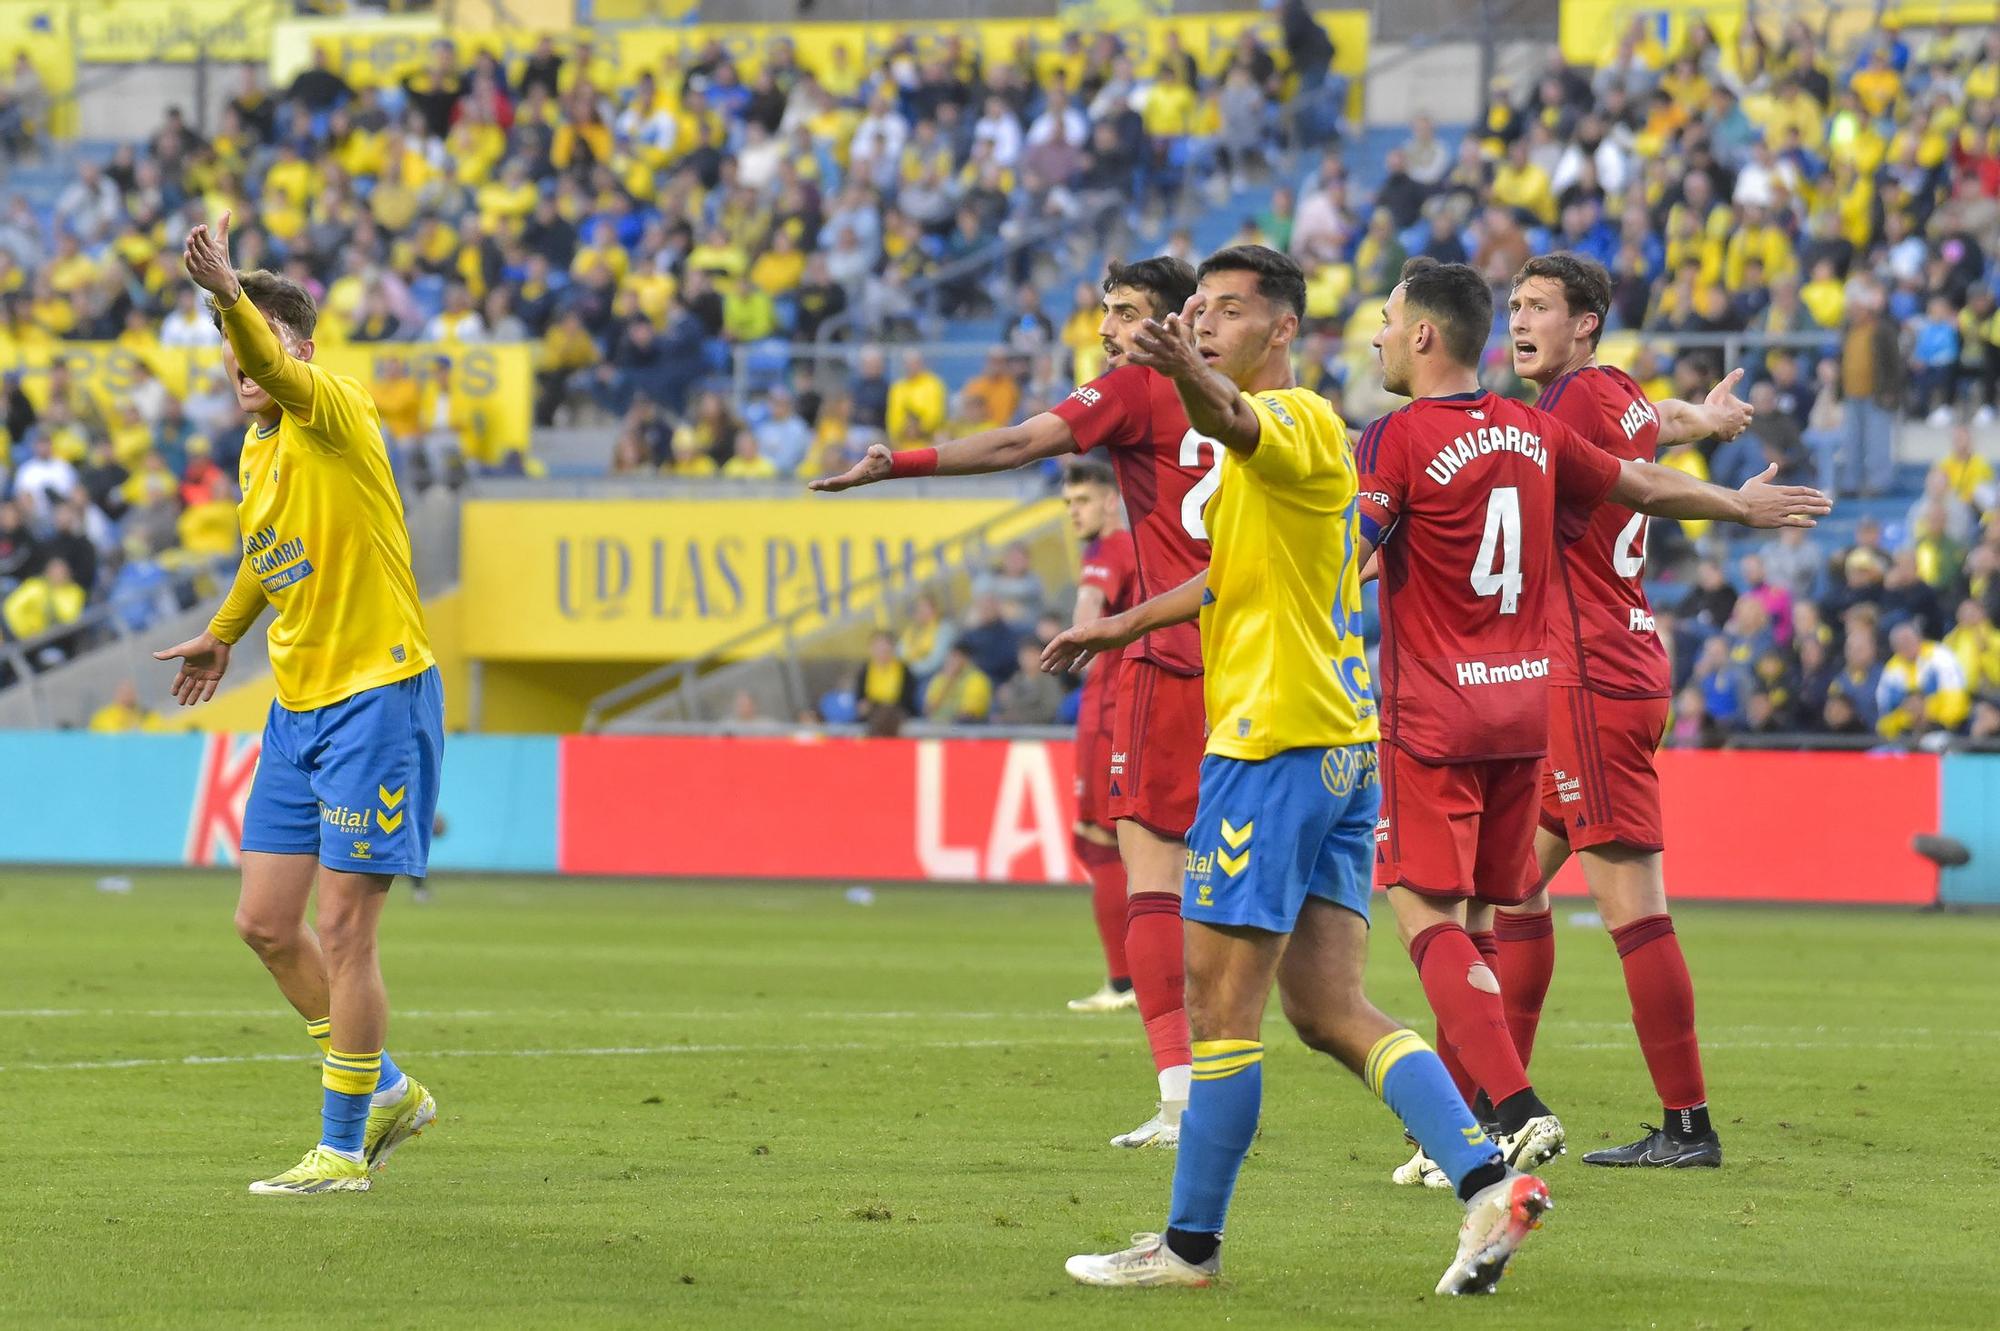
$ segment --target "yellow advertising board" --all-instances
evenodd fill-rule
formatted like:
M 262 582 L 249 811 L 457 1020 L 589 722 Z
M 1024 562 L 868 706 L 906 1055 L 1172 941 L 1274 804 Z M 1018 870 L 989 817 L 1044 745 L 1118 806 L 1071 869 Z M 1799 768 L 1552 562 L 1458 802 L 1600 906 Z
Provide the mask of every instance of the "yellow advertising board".
M 438 356 L 452 361 L 450 387 L 453 420 L 478 431 L 474 456 L 496 462 L 508 452 L 527 449 L 532 425 L 533 349 L 525 344 L 462 344 L 384 343 L 328 345 L 316 349 L 315 362 L 333 373 L 352 376 L 373 391 L 392 361 L 423 385 L 435 371 Z M 0 344 L 0 373 L 21 372 L 23 392 L 39 406 L 46 402 L 48 368 L 59 356 L 108 413 L 116 410 L 147 368 L 178 398 L 196 389 L 205 393 L 229 391 L 221 369 L 219 348 L 160 347 L 141 355 L 115 342 L 56 342 L 28 345 Z
M 472 500 L 463 505 L 460 608 L 464 650 L 473 659 L 531 661 L 671 661 L 712 653 L 796 611 L 833 616 L 868 604 L 880 588 L 923 580 L 944 564 L 957 567 L 1025 525 L 1059 521 L 1061 509 L 1053 499 L 1024 508 L 1012 500 L 811 498 L 790 500 Z
M 1742 0 L 1562 0 L 1559 37 L 1565 57 L 1572 63 L 1589 66 L 1603 63 L 1615 54 L 1619 41 L 1636 20 L 1647 40 L 1669 52 L 1677 51 L 1692 26 L 1704 20 L 1725 48 L 1734 41 L 1746 13 Z M 1782 25 L 1795 16 L 1805 18 L 1816 34 L 1824 34 L 1829 48 L 1838 55 L 1882 25 L 1890 28 L 1944 25 L 1990 25 L 2000 18 L 2000 6 L 1991 0 L 1851 0 L 1847 3 L 1809 5 L 1802 15 L 1783 5 L 1756 16 L 1767 40 L 1778 41 Z
M 1073 26 L 1042 18 L 1034 19 L 765 24 L 733 23 L 668 24 L 557 34 L 565 51 L 588 39 L 609 75 L 624 83 L 668 60 L 680 60 L 719 42 L 746 74 L 754 74 L 775 41 L 789 39 L 807 68 L 822 66 L 840 48 L 856 68 L 872 68 L 901 40 L 912 38 L 920 51 L 936 49 L 952 38 L 962 39 L 990 63 L 1012 59 L 1024 41 L 1030 53 L 1052 53 Z M 369 21 L 301 20 L 279 22 L 271 56 L 271 77 L 284 84 L 309 64 L 315 48 L 327 50 L 335 69 L 358 83 L 395 81 L 423 64 L 429 42 L 446 33 L 441 19 L 412 17 Z M 1256 29 L 1268 48 L 1282 53 L 1282 42 L 1273 16 L 1255 12 L 1154 17 L 1138 16 L 1090 27 L 1119 37 L 1142 72 L 1151 71 L 1168 33 L 1175 33 L 1206 75 L 1219 72 L 1244 28 Z M 1357 80 L 1366 71 L 1370 30 L 1368 12 L 1356 8 L 1315 11 L 1337 48 L 1335 70 Z M 469 31 L 459 28 L 450 33 L 463 51 L 491 50 L 507 61 L 526 57 L 545 32 L 527 28 Z
M 40 78 L 49 102 L 46 125 L 53 137 L 68 138 L 76 133 L 76 113 L 73 95 L 76 82 L 76 60 L 70 39 L 70 6 L 60 0 L 0 0 L 0 63 L 0 76 L 11 83 L 14 54 L 24 53 Z
M 269 50 L 273 25 L 280 7 L 276 0 L 79 0 L 74 5 L 74 36 L 76 56 L 81 63 L 190 63 L 202 58 L 218 61 L 243 62 L 263 60 Z

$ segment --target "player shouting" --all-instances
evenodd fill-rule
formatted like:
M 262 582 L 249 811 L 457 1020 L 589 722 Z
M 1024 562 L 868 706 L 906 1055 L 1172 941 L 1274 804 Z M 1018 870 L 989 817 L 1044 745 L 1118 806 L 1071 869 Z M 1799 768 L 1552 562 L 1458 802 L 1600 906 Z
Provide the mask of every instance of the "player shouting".
M 1221 1237 L 1236 1179 L 1256 1132 L 1262 1100 L 1262 1017 L 1275 980 L 1288 1018 L 1306 1045 L 1339 1059 L 1392 1107 L 1445 1168 L 1467 1204 L 1457 1255 L 1436 1288 L 1440 1294 L 1490 1290 L 1549 1202 L 1541 1181 L 1508 1169 L 1421 1038 L 1384 1016 L 1364 996 L 1370 847 L 1379 801 L 1376 715 L 1361 632 L 1360 570 L 1366 553 L 1357 525 L 1357 476 L 1344 425 L 1322 397 L 1293 385 L 1289 354 L 1305 305 L 1304 276 L 1293 259 L 1258 245 L 1219 251 L 1202 264 L 1200 290 L 1180 315 L 1146 327 L 1130 356 L 1169 374 L 1195 428 L 1227 445 L 1223 481 L 1211 509 L 1212 563 L 1205 573 L 1129 612 L 1068 630 L 1047 648 L 1044 667 L 1060 670 L 1088 651 L 1115 648 L 1161 626 L 1200 619 L 1209 730 L 1187 868 L 1187 996 L 1194 1037 L 1195 1078 L 1176 1165 L 1168 1227 L 1119 1253 L 1072 1256 L 1065 1269 L 1079 1282 L 1104 1286 L 1207 1285 L 1219 1276 Z
M 1120 662 L 1113 654 L 1094 659 L 1084 682 L 1076 724 L 1075 753 L 1076 820 L 1072 844 L 1091 881 L 1093 913 L 1106 964 L 1106 982 L 1095 993 L 1067 1002 L 1069 1010 L 1081 1012 L 1115 1011 L 1137 1005 L 1124 948 L 1128 912 L 1126 878 L 1108 808 L 1112 722 Z M 1126 528 L 1114 475 L 1108 465 L 1081 459 L 1066 469 L 1063 492 L 1073 531 L 1084 544 L 1073 623 L 1082 624 L 1124 610 L 1133 602 L 1136 577 L 1132 537 Z
M 1669 914 L 1663 875 L 1661 802 L 1654 755 L 1669 720 L 1670 664 L 1642 585 L 1648 519 L 1612 502 L 1583 515 L 1565 515 L 1554 594 L 1548 601 L 1550 712 L 1533 896 L 1497 914 L 1499 971 L 1508 1024 L 1524 1067 L 1528 1062 L 1555 958 L 1547 886 L 1572 852 L 1578 856 L 1587 885 L 1621 958 L 1638 1040 L 1663 1108 L 1663 1125 L 1634 1144 L 1585 1154 L 1585 1164 L 1621 1166 L 1720 1166 L 1723 1154 L 1710 1122 L 1696 1032 L 1692 983 Z M 1597 347 L 1611 299 L 1611 280 L 1600 264 L 1568 254 L 1532 258 L 1513 279 L 1509 326 L 1515 372 L 1542 388 L 1537 404 L 1611 456 L 1650 461 L 1659 446 L 1709 437 L 1733 438 L 1749 425 L 1751 410 L 1729 391 L 1742 374 L 1734 371 L 1700 406 L 1674 401 L 1651 402 L 1629 374 L 1597 363 Z
M 1132 526 L 1138 596 L 1153 596 L 1179 585 L 1206 566 L 1209 546 L 1201 511 L 1219 482 L 1219 446 L 1190 427 L 1172 382 L 1150 369 L 1122 363 L 1143 320 L 1176 311 L 1195 290 L 1194 272 L 1184 261 L 1157 257 L 1107 269 L 1100 334 L 1112 368 L 1051 409 L 1014 426 L 986 431 L 944 445 L 895 453 L 878 443 L 848 473 L 812 482 L 816 491 L 838 491 L 896 478 L 999 472 L 1047 457 L 1108 448 Z M 1123 657 L 1113 717 L 1107 800 L 1128 882 L 1126 958 L 1159 1083 L 1159 1107 L 1153 1118 L 1112 1141 L 1123 1147 L 1174 1146 L 1189 1089 L 1189 1035 L 1184 1003 L 1180 892 L 1204 735 L 1199 634 L 1189 623 L 1164 629 L 1133 643 Z
M 1517 905 L 1535 889 L 1530 863 L 1549 728 L 1547 602 L 1555 585 L 1557 508 L 1589 509 L 1606 500 L 1658 517 L 1721 519 L 1758 527 L 1809 526 L 1831 506 L 1815 491 L 1754 480 L 1738 492 L 1711 486 L 1654 463 L 1613 457 L 1551 415 L 1481 390 L 1476 371 L 1492 319 L 1492 293 L 1472 267 L 1417 258 L 1406 265 L 1375 341 L 1388 391 L 1414 399 L 1365 430 L 1358 449 L 1363 533 L 1380 551 L 1383 702 L 1383 814 L 1377 830 L 1376 882 L 1385 888 L 1439 1024 L 1440 1040 L 1459 1064 L 1461 1089 L 1480 1088 L 1491 1098 L 1502 1148 L 1511 1164 L 1538 1164 L 1564 1149 L 1563 1125 L 1534 1091 L 1506 1024 L 1499 982 L 1467 928 L 1470 904 Z
M 209 700 L 228 667 L 231 649 L 269 604 L 278 612 L 268 638 L 277 691 L 243 821 L 242 887 L 235 923 L 302 1017 L 323 1053 L 322 1139 L 295 1168 L 249 1186 L 254 1194 L 366 1191 L 391 1152 L 436 1118 L 434 1099 L 384 1053 L 388 1006 L 375 949 L 379 918 L 395 875 L 425 876 L 441 767 L 442 696 L 412 572 L 408 533 L 373 401 L 360 384 L 311 364 L 317 310 L 308 292 L 268 271 L 235 272 L 228 252 L 229 213 L 215 226 L 197 225 L 187 239 L 183 261 L 190 277 L 209 293 L 239 405 L 252 420 L 242 451 L 240 515 L 244 553 L 231 590 L 205 632 L 155 656 L 181 661 L 172 689 L 183 706 Z M 303 920 L 316 881 L 319 898 L 316 933 Z

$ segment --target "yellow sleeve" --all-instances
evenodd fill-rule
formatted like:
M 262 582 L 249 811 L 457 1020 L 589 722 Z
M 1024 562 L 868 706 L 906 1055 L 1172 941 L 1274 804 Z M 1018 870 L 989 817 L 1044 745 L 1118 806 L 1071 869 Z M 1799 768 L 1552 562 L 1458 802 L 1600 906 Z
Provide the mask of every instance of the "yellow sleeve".
M 209 630 L 215 637 L 232 645 L 241 640 L 264 610 L 267 600 L 260 582 L 252 569 L 250 559 L 246 556 L 239 564 L 228 595 L 211 620 Z
M 1309 390 L 1294 388 L 1242 395 L 1261 422 L 1257 447 L 1241 461 L 1246 469 L 1272 480 L 1290 482 L 1326 474 L 1337 468 L 1337 452 L 1345 445 L 1345 427 L 1323 398 Z
M 216 298 L 215 307 L 222 315 L 223 329 L 243 373 L 267 391 L 285 412 L 304 424 L 312 420 L 316 384 L 305 362 L 289 355 L 260 311 L 239 292 L 237 299 L 226 307 Z

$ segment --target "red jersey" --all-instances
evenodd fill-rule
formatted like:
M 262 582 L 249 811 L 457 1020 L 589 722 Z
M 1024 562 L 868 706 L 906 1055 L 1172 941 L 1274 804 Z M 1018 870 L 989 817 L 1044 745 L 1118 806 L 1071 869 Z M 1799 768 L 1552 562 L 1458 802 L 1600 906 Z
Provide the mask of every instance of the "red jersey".
M 1535 757 L 1546 752 L 1548 660 L 1546 610 L 1556 562 L 1555 518 L 1559 503 L 1587 507 L 1601 500 L 1619 476 L 1619 464 L 1550 415 L 1484 391 L 1415 401 L 1369 426 L 1357 449 L 1362 530 L 1380 549 L 1382 737 L 1428 762 L 1443 763 Z
M 1096 588 L 1104 596 L 1104 615 L 1121 612 L 1136 603 L 1136 568 L 1133 536 L 1123 528 L 1105 532 L 1087 545 L 1083 552 L 1079 586 Z M 1085 693 L 1097 696 L 1086 701 L 1086 707 L 1099 700 L 1116 684 L 1119 657 L 1106 657 L 1093 662 L 1084 682 Z
M 1080 452 L 1108 446 L 1131 524 L 1136 576 L 1135 601 L 1144 601 L 1185 583 L 1208 567 L 1209 545 L 1201 511 L 1219 485 L 1223 446 L 1193 431 L 1171 379 L 1142 366 L 1118 366 L 1079 388 L 1051 410 L 1068 424 Z M 1191 676 L 1202 672 L 1198 623 L 1191 622 L 1152 632 L 1126 649 L 1125 660 L 1147 659 L 1172 673 Z
M 1604 695 L 1623 698 L 1660 698 L 1671 694 L 1670 663 L 1642 585 L 1648 518 L 1621 505 L 1607 502 L 1586 510 L 1566 507 L 1557 518 L 1562 552 L 1556 584 L 1547 606 L 1551 683 L 1585 687 Z M 1536 404 L 1614 458 L 1652 462 L 1658 447 L 1660 419 L 1640 385 L 1620 369 L 1592 365 L 1563 376 L 1544 389 Z

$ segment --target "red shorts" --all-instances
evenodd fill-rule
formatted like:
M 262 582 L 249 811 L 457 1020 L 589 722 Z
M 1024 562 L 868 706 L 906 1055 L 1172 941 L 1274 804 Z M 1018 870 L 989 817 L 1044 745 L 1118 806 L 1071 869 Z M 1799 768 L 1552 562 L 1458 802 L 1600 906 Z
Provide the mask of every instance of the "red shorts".
M 1118 693 L 1121 662 L 1114 656 L 1098 657 L 1085 684 L 1076 726 L 1075 741 L 1075 785 L 1077 804 L 1077 822 L 1110 830 L 1112 821 L 1109 811 L 1110 757 L 1112 750 L 1112 726 Z
M 1107 809 L 1112 819 L 1128 819 L 1163 837 L 1182 840 L 1194 821 L 1206 732 L 1202 677 L 1177 675 L 1148 660 L 1123 660 L 1113 719 Z
M 1399 885 L 1429 896 L 1475 899 L 1501 905 L 1516 904 L 1532 894 L 1538 882 L 1532 851 L 1539 799 L 1541 757 L 1446 764 L 1428 764 L 1390 743 L 1381 744 L 1382 811 L 1376 829 L 1375 883 L 1382 888 Z
M 1550 688 L 1549 751 L 1541 772 L 1541 826 L 1578 849 L 1614 843 L 1647 852 L 1663 849 L 1663 825 L 1659 785 L 1653 758 L 1668 725 L 1669 698 L 1622 699 L 1600 695 L 1580 687 L 1560 686 Z

